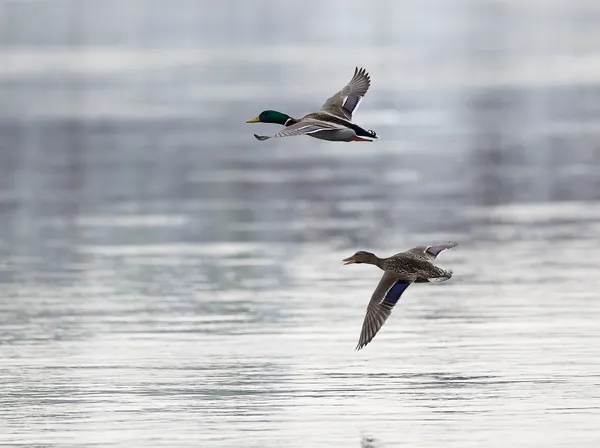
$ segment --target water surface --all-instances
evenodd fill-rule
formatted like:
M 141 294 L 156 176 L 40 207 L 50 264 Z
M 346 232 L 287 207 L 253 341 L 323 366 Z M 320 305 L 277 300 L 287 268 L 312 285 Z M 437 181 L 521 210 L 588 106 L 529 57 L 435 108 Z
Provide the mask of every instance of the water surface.
M 3 2 L 2 6 L 0 86 L 0 386 L 1 443 L 14 446 L 401 447 L 596 447 L 600 438 L 599 250 L 600 238 L 599 64 L 598 7 L 594 2 L 518 2 L 432 1 L 422 5 L 397 1 L 280 3 L 174 1 L 169 9 L 154 1 Z M 449 283 L 411 286 L 372 345 L 354 352 L 366 305 L 381 273 L 373 266 L 343 266 L 341 260 L 360 249 L 386 256 L 416 245 L 458 240 L 459 247 L 440 256 L 438 263 L 456 273 Z M 349 79 L 356 64 L 367 66 L 374 83 L 354 119 L 382 137 L 374 144 L 337 144 L 301 137 L 257 143 L 251 134 L 274 132 L 277 126 L 244 124 L 263 109 L 274 108 L 298 116 L 315 108 Z

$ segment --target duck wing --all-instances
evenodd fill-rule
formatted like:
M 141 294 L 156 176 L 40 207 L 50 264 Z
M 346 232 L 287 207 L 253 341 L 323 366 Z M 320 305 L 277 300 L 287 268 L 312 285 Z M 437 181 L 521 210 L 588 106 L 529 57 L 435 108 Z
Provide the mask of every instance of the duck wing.
M 324 103 L 319 112 L 328 113 L 348 120 L 352 120 L 352 115 L 360 103 L 370 87 L 370 76 L 365 69 L 356 67 L 353 77 L 345 87 L 331 97 Z
M 418 246 L 407 251 L 418 255 L 430 260 L 435 260 L 439 254 L 446 250 L 456 247 L 458 243 L 450 241 L 448 243 L 432 246 Z
M 302 135 L 308 135 L 322 131 L 339 130 L 344 128 L 343 126 L 319 120 L 301 121 L 295 124 L 289 126 L 277 133 L 271 136 L 262 136 L 254 134 L 255 138 L 262 141 L 272 138 L 288 137 Z
M 399 278 L 398 276 L 385 272 L 382 277 L 372 296 L 367 308 L 358 344 L 355 350 L 360 350 L 370 342 L 375 336 L 391 314 L 392 310 L 404 292 L 415 280 L 407 278 Z

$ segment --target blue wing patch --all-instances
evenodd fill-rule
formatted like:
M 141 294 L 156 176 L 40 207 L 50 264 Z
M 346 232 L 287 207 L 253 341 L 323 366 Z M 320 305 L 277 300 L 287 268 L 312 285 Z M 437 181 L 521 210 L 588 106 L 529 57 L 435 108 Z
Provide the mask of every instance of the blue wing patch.
M 356 107 L 357 107 L 361 100 L 361 96 L 348 96 L 345 100 L 343 106 L 344 109 L 351 115 Z
M 391 305 L 395 305 L 400 298 L 402 294 L 410 284 L 408 283 L 397 282 L 390 288 L 385 297 L 383 301 Z
M 444 250 L 446 249 L 444 248 L 440 248 L 440 246 L 431 246 L 426 249 L 426 252 L 435 258 Z
M 434 246 L 430 246 L 426 247 L 425 252 L 427 253 L 435 258 L 442 252 L 448 249 L 455 248 L 458 244 L 458 243 L 450 241 L 447 243 Z

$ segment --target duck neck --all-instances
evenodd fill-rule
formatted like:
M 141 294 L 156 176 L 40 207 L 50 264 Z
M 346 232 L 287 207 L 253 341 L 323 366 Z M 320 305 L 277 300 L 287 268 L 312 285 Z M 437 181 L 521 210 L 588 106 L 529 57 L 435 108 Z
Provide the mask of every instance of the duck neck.
M 390 267 L 390 262 L 391 262 L 390 258 L 386 258 L 380 259 L 382 258 L 377 258 L 377 262 L 376 266 L 385 271 L 389 269 Z
M 372 255 L 370 258 L 369 263 L 374 265 L 380 268 L 380 269 L 384 269 L 383 265 L 385 260 L 380 258 L 374 254 L 370 254 Z
M 283 125 L 287 127 L 297 123 L 300 121 L 292 117 L 288 116 L 284 123 L 282 123 Z

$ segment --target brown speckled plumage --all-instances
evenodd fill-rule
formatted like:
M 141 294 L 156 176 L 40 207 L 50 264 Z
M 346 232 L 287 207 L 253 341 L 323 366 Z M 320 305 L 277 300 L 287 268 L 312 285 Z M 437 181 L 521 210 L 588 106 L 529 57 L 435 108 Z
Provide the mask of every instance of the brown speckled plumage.
M 433 261 L 442 251 L 458 246 L 454 241 L 435 246 L 419 246 L 392 256 L 388 258 L 380 258 L 369 252 L 359 251 L 352 256 L 344 260 L 344 264 L 361 263 L 377 265 L 384 273 L 368 305 L 359 340 L 356 350 L 360 350 L 372 340 L 388 318 L 393 308 L 405 290 L 413 283 L 436 283 L 446 281 L 452 277 L 452 271 L 443 269 L 434 265 Z

